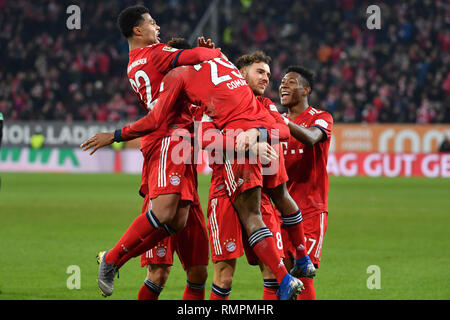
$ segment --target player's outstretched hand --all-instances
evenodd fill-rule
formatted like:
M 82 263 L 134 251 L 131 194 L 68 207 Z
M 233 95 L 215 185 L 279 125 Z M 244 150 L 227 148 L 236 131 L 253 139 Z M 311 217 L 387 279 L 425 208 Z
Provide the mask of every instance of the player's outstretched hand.
M 208 48 L 213 49 L 215 48 L 215 44 L 211 39 L 205 40 L 206 39 L 202 36 L 203 37 L 198 37 L 198 46 L 200 47 L 204 47 Z
M 205 47 L 211 49 L 216 49 L 221 50 L 221 48 L 217 48 L 215 47 L 215 43 L 210 39 L 208 37 L 207 41 L 203 36 L 197 38 L 198 43 L 198 47 Z M 229 60 L 226 55 L 225 56 L 223 52 L 221 52 L 221 58 L 225 60 Z
M 92 148 L 93 148 L 89 155 L 91 155 L 101 148 L 109 145 L 113 143 L 114 141 L 114 132 L 109 132 L 105 133 L 98 133 L 90 138 L 79 146 L 81 147 L 83 151 L 86 151 Z
M 256 143 L 259 136 L 259 130 L 255 128 L 253 128 L 246 131 L 239 133 L 239 134 L 236 138 L 236 145 L 235 150 L 238 152 L 246 151 L 250 149 L 248 148 Z
M 266 142 L 259 142 L 254 144 L 250 147 L 250 151 L 254 154 L 258 155 L 263 163 L 269 163 L 270 161 L 278 159 L 278 155 L 275 149 Z

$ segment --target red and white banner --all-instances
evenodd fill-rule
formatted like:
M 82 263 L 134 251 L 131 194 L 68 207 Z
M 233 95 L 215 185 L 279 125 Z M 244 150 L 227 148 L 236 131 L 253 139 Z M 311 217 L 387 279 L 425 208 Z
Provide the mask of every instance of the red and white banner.
M 92 156 L 78 148 L 74 149 L 63 149 L 57 148 L 36 150 L 28 148 L 1 148 L 0 153 L 0 172 L 13 171 L 70 172 L 78 173 L 87 172 L 119 172 L 140 174 L 142 168 L 143 158 L 141 152 L 137 149 L 127 149 L 116 152 L 110 149 L 99 150 Z M 328 159 L 327 169 L 330 176 L 335 176 L 406 177 L 425 177 L 434 178 L 438 177 L 450 178 L 450 153 L 374 153 L 330 152 Z M 207 174 L 211 173 L 206 153 L 200 153 L 197 162 L 198 173 Z
M 424 177 L 435 178 L 439 177 L 450 178 L 450 153 L 433 153 L 429 154 L 417 153 L 330 153 L 328 159 L 327 170 L 330 176 L 363 176 L 378 177 L 382 176 L 389 177 Z

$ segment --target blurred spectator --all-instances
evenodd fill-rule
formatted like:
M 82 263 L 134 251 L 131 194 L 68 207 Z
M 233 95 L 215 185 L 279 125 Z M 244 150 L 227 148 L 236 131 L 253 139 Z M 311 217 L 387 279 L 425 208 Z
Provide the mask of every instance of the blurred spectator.
M 219 2 L 219 39 L 213 39 L 232 60 L 245 53 L 260 49 L 272 57 L 272 79 L 266 95 L 278 102 L 278 87 L 285 68 L 293 64 L 303 64 L 317 73 L 316 85 L 310 99 L 311 104 L 327 110 L 332 113 L 336 122 L 361 122 L 450 123 L 450 6 L 446 0 L 426 1 L 421 0 L 376 2 L 381 8 L 381 30 L 366 29 L 366 9 L 373 1 L 356 0 L 312 1 L 278 0 L 231 0 Z M 100 121 L 134 120 L 146 112 L 139 107 L 126 76 L 126 66 L 128 62 L 128 46 L 116 26 L 117 14 L 126 7 L 137 3 L 130 0 L 113 0 L 83 1 L 53 0 L 30 1 L 26 0 L 0 1 L 0 110 L 8 120 L 27 120 Z M 166 42 L 173 36 L 188 38 L 206 11 L 205 1 L 196 0 L 154 0 L 146 4 L 161 27 L 161 38 Z M 66 8 L 75 2 L 82 8 L 82 30 L 67 30 L 66 25 Z
M 439 152 L 443 152 L 442 153 L 446 152 L 450 152 L 450 140 L 448 135 L 447 134 L 444 138 L 444 140 L 441 144 L 439 148 Z

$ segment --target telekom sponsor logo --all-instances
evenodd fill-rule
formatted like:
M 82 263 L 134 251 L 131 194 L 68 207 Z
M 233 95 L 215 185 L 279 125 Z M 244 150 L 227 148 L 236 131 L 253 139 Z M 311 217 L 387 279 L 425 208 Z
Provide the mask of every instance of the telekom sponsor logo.
M 382 176 L 389 177 L 411 177 L 409 176 L 436 178 L 439 177 L 450 178 L 450 153 L 440 153 L 425 154 L 399 153 L 395 154 L 391 153 L 330 153 L 327 165 L 327 170 L 330 175 L 339 176 L 363 176 L 378 177 Z

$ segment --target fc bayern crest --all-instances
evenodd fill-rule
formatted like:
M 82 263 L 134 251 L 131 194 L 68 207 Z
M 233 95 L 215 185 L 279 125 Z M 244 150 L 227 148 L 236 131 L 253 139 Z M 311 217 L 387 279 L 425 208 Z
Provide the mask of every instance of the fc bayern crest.
M 169 179 L 170 183 L 174 186 L 178 186 L 180 184 L 181 180 L 180 176 L 177 174 L 174 174 L 170 175 Z
M 162 246 L 155 248 L 156 254 L 157 256 L 161 258 L 165 256 L 167 252 L 166 248 Z

